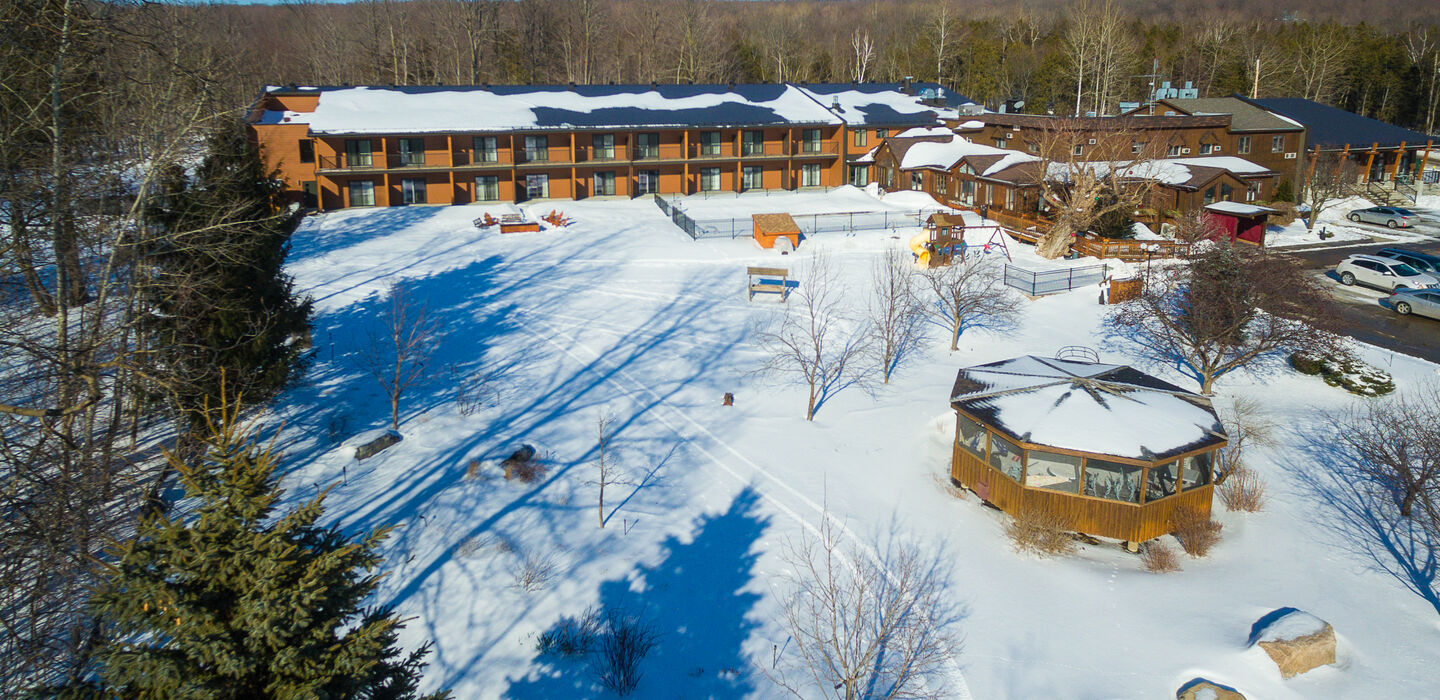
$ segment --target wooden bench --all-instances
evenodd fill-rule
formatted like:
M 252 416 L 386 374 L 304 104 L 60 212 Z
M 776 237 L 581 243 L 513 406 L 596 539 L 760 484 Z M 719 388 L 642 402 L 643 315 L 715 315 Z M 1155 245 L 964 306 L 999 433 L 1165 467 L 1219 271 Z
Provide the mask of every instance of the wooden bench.
M 753 300 L 754 294 L 758 292 L 763 293 L 780 293 L 782 301 L 788 301 L 788 270 L 781 268 L 747 267 L 749 300 Z M 778 277 L 778 282 L 774 280 Z

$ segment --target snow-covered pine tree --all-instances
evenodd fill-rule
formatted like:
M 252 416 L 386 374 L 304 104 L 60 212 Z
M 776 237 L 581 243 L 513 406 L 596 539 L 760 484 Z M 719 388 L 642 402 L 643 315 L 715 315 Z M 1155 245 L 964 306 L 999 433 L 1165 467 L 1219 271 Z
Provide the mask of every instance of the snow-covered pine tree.
M 415 699 L 428 645 L 409 654 L 397 646 L 397 632 L 405 623 L 387 608 L 365 607 L 380 578 L 377 546 L 390 530 L 386 527 L 355 537 L 317 524 L 323 513 L 323 492 L 287 514 L 274 513 L 282 492 L 274 475 L 279 459 L 270 446 L 261 446 L 238 417 L 239 403 L 222 401 L 218 409 L 205 411 L 206 457 L 193 466 L 171 457 L 193 507 L 175 516 L 153 515 L 142 520 L 133 539 L 116 545 L 104 582 L 90 601 L 103 625 L 94 659 L 98 676 L 90 685 L 66 689 L 61 696 L 168 698 L 338 698 Z

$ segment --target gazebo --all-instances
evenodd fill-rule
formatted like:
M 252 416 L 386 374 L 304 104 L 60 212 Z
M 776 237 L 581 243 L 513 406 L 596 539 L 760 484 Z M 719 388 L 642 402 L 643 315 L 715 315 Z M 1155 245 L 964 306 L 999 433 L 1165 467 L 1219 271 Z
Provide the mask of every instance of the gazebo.
M 950 398 L 957 420 L 951 472 L 951 479 L 1007 514 L 1035 508 L 1058 514 L 1076 531 L 1136 543 L 1172 532 L 1177 511 L 1191 508 L 1208 517 L 1211 508 L 1214 452 L 1229 442 L 1210 400 L 1127 366 L 1063 359 L 1026 356 L 961 369 Z

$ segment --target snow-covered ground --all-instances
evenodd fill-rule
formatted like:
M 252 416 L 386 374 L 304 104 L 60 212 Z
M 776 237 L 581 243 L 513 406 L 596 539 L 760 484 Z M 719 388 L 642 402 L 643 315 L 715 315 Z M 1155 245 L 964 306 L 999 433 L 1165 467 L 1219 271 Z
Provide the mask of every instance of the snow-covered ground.
M 1273 225 L 1268 227 L 1266 235 L 1266 247 L 1277 248 L 1348 242 L 1361 242 L 1388 243 L 1414 240 L 1420 237 L 1413 232 L 1402 230 L 1387 230 L 1381 227 L 1352 223 L 1347 218 L 1350 211 L 1376 206 L 1372 202 L 1360 197 L 1348 197 L 1331 203 L 1322 210 L 1313 229 L 1307 229 L 1305 219 L 1301 218 L 1284 227 Z M 1322 240 L 1319 235 L 1322 229 L 1333 236 Z
M 1137 363 L 1099 335 L 1103 310 L 1091 288 L 1029 301 L 1018 328 L 969 328 L 953 354 L 939 332 L 888 387 L 837 394 L 806 423 L 804 389 L 754 374 L 763 361 L 752 329 L 784 308 L 772 294 L 745 300 L 746 265 L 788 266 L 804 285 L 807 259 L 825 249 L 859 302 L 876 257 L 919 230 L 813 237 L 787 257 L 746 240 L 691 241 L 648 200 L 551 203 L 577 223 L 541 233 L 502 235 L 473 228 L 471 220 L 504 207 L 418 207 L 339 211 L 309 219 L 296 234 L 289 269 L 316 300 L 316 361 L 305 384 L 287 395 L 273 417 L 283 421 L 292 500 L 334 483 L 327 516 L 355 530 L 393 523 L 380 601 L 415 619 L 401 636 L 408 645 L 434 640 L 425 686 L 454 688 L 457 697 L 557 698 L 603 696 L 582 668 L 536 657 L 534 638 L 560 618 L 596 605 L 623 606 L 656 622 L 661 635 L 637 694 L 642 698 L 782 697 L 757 669 L 787 644 L 776 609 L 782 545 L 830 512 L 860 541 L 895 533 L 942 552 L 954 568 L 951 595 L 965 607 L 959 687 L 976 698 L 1161 698 L 1198 675 L 1237 687 L 1252 698 L 1440 697 L 1440 617 L 1433 578 L 1407 581 L 1390 573 L 1399 566 L 1361 525 L 1339 515 L 1344 490 L 1326 481 L 1314 412 L 1350 400 L 1342 390 L 1280 367 L 1223 378 L 1216 406 L 1245 395 L 1264 401 L 1282 429 L 1277 446 L 1256 456 L 1272 500 L 1260 515 L 1228 514 L 1216 503 L 1224 538 L 1207 559 L 1182 558 L 1183 572 L 1155 576 L 1115 545 L 1089 546 L 1071 558 L 1042 560 L 1016 554 L 1003 535 L 1004 517 L 969 496 L 958 500 L 936 484 L 947 472 L 954 421 L 947 397 L 959 368 L 1074 345 L 1096 346 L 1103 362 Z M 441 323 L 431 379 L 404 400 L 400 444 L 366 462 L 353 461 L 353 435 L 388 423 L 388 404 L 354 361 L 391 284 L 400 284 Z M 1285 682 L 1259 649 L 1246 649 L 1252 622 L 1287 605 L 1331 621 L 1340 640 L 1340 663 Z M 593 464 L 597 418 L 606 413 L 619 431 L 613 447 L 635 485 L 610 487 L 604 529 L 597 528 Z M 494 464 L 523 442 L 535 445 L 553 466 L 548 476 L 532 486 L 503 480 Z M 1365 347 L 1361 356 L 1391 372 L 1401 387 L 1436 374 L 1436 365 Z M 535 593 L 514 588 L 512 573 L 526 557 L 554 562 L 554 579 Z M 845 210 L 851 203 L 804 193 L 784 196 L 787 211 Z M 467 415 L 456 406 L 456 389 L 466 381 L 481 385 L 484 407 Z M 746 197 L 686 202 L 735 216 Z M 1145 366 L 1184 387 L 1195 383 L 1169 368 Z M 465 479 L 471 460 L 481 460 L 484 479 Z
M 796 215 L 898 211 L 911 211 L 921 208 L 939 209 L 940 205 L 927 195 L 921 192 L 899 191 L 878 198 L 863 189 L 847 185 L 832 189 L 807 191 L 767 190 L 740 193 L 720 192 L 674 199 L 680 208 L 693 218 L 701 220 L 714 219 L 748 218 L 753 214 L 776 213 L 781 212 Z

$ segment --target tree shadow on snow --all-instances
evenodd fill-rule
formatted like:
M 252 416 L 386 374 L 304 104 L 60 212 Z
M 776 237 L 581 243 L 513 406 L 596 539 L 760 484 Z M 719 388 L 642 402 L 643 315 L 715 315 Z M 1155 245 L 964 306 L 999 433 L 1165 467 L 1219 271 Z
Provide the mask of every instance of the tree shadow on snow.
M 662 689 L 664 695 L 677 697 L 738 698 L 754 691 L 741 647 L 758 624 L 748 616 L 761 595 L 749 589 L 758 553 L 754 546 L 768 526 L 768 518 L 758 512 L 759 493 L 747 487 L 734 498 L 725 512 L 700 517 L 688 542 L 672 536 L 664 542 L 662 559 L 652 567 L 643 565 L 600 586 L 596 610 L 622 610 L 654 625 L 657 645 L 642 663 L 641 695 L 645 688 Z M 589 698 L 610 695 L 596 682 L 597 656 L 593 651 L 588 657 L 573 659 L 536 655 L 535 670 L 523 678 L 512 679 L 502 697 L 518 700 L 549 700 L 553 698 Z
M 1367 562 L 1370 569 L 1390 575 L 1404 587 L 1422 598 L 1440 614 L 1440 546 L 1416 521 L 1399 515 L 1398 500 L 1392 490 L 1363 473 L 1357 465 L 1361 462 L 1323 430 L 1324 422 L 1306 421 L 1298 426 L 1293 450 L 1280 459 L 1280 464 L 1297 475 L 1302 494 L 1315 504 L 1312 523 L 1333 535 L 1341 548 Z

